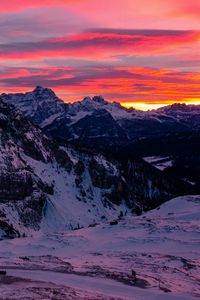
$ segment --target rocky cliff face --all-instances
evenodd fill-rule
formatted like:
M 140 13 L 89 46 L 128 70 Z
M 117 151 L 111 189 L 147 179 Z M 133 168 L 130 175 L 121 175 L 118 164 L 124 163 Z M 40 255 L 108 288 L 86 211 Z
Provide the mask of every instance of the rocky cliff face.
M 46 137 L 42 135 L 40 131 L 35 128 L 18 113 L 13 108 L 6 105 L 0 100 L 0 205 L 1 225 L 6 231 L 7 235 L 19 234 L 18 228 L 21 224 L 34 230 L 39 228 L 39 224 L 42 218 L 42 208 L 44 205 L 46 199 L 46 195 L 50 192 L 50 187 L 44 183 L 33 173 L 31 168 L 27 162 L 26 157 L 36 160 L 40 160 L 46 162 L 51 159 L 51 150 L 43 148 L 47 141 Z M 13 220 L 15 224 L 12 223 Z

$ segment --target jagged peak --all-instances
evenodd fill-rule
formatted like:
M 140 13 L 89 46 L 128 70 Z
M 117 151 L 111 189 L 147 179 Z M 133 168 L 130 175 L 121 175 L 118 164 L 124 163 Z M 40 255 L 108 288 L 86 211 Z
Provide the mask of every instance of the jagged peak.
M 45 90 L 47 88 L 45 88 L 41 86 L 36 86 L 34 90 L 35 91 Z
M 109 103 L 103 98 L 104 97 L 100 95 L 99 96 L 95 96 L 91 99 L 95 102 L 103 105 L 107 105 Z
M 43 87 L 41 86 L 36 86 L 36 87 L 33 91 L 34 94 L 41 95 L 46 95 L 54 97 L 56 97 L 56 95 L 52 89 Z
M 81 102 L 81 103 L 86 104 L 90 104 L 95 105 L 93 104 L 102 105 L 106 105 L 109 103 L 101 96 L 95 96 L 91 98 L 90 96 L 85 96 L 87 97 L 84 97 L 82 101 Z

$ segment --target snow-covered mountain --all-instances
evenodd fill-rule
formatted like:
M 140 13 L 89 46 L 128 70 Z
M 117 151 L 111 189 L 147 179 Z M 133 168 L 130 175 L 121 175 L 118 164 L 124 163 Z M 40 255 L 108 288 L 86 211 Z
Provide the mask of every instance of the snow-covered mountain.
M 188 186 L 181 183 L 175 183 L 150 166 L 139 159 L 135 161 L 125 160 L 118 160 L 114 157 L 108 157 L 89 151 L 80 151 L 70 147 L 60 146 L 29 121 L 13 107 L 0 100 L 0 220 L 1 236 L 17 236 L 29 233 L 42 227 L 47 229 L 66 228 L 78 228 L 82 226 L 88 226 L 101 221 L 116 218 L 121 214 L 128 213 L 133 210 L 148 209 L 154 207 L 176 195 L 188 192 Z
M 127 109 L 118 103 L 112 103 L 105 101 L 100 95 L 92 98 L 87 97 L 80 101 L 68 104 L 59 99 L 52 90 L 41 87 L 36 87 L 33 91 L 23 94 L 3 94 L 2 99 L 7 103 L 12 104 L 34 123 L 42 128 L 56 139 L 64 141 L 82 141 L 83 144 L 90 143 L 94 144 L 97 143 L 115 145 L 136 141 L 139 139 L 152 138 L 168 134 L 181 133 L 189 132 L 194 129 L 200 129 L 200 106 L 176 104 L 152 111 L 146 112 L 138 111 L 134 109 Z
M 17 108 L 27 117 L 35 123 L 35 124 L 40 125 L 49 118 L 53 121 L 55 117 L 62 115 L 65 111 L 65 105 L 63 101 L 59 99 L 51 89 L 44 88 L 40 87 L 36 87 L 32 92 L 12 94 L 2 94 L 2 99 L 9 104 L 13 104 Z
M 45 226 L 54 230 L 59 227 L 65 228 L 74 228 L 79 226 L 88 225 L 101 220 L 117 216 L 122 209 L 128 209 L 125 204 L 121 209 L 112 203 L 112 193 L 114 186 L 120 183 L 120 176 L 115 166 L 108 162 L 99 156 L 94 157 L 89 155 L 84 154 L 84 159 L 78 154 L 71 149 L 61 148 L 43 134 L 40 129 L 36 128 L 20 114 L 11 107 L 0 101 L 0 151 L 0 225 L 3 235 L 12 236 L 22 235 L 33 230 L 38 230 L 41 226 Z M 92 179 L 90 173 L 96 170 L 91 168 L 96 162 L 96 169 L 102 163 L 101 171 L 105 173 L 103 179 L 96 182 L 94 175 Z
M 123 114 L 129 116 L 129 111 L 124 108 L 119 104 L 106 102 L 102 97 L 98 96 L 93 98 L 87 97 L 82 100 L 84 101 L 77 102 L 70 104 L 65 103 L 57 97 L 53 91 L 49 89 L 40 87 L 36 87 L 33 91 L 23 94 L 20 93 L 16 94 L 3 94 L 2 98 L 6 103 L 13 104 L 18 109 L 30 120 L 35 124 L 39 126 L 49 133 L 55 138 L 65 141 L 74 140 L 97 139 L 101 138 L 107 142 L 110 140 L 113 143 L 118 143 L 119 140 L 123 141 L 127 139 L 126 133 L 124 131 L 116 121 L 115 119 L 123 117 Z
M 3 94 L 2 99 L 7 103 L 12 104 L 19 110 L 32 122 L 43 130 L 48 135 L 52 137 L 60 143 L 65 144 L 69 142 L 74 145 L 84 148 L 91 149 L 104 154 L 116 152 L 123 153 L 124 156 L 131 157 L 135 155 L 142 157 L 155 157 L 159 159 L 168 158 L 172 163 L 165 168 L 163 170 L 171 175 L 188 182 L 193 182 L 196 187 L 200 190 L 200 183 L 198 174 L 200 170 L 200 106 L 180 104 L 175 104 L 155 110 L 144 112 L 133 109 L 126 109 L 118 103 L 111 103 L 98 96 L 92 98 L 87 97 L 80 101 L 72 103 L 65 103 L 55 95 L 53 91 L 49 89 L 41 87 L 36 87 L 32 92 L 15 94 Z

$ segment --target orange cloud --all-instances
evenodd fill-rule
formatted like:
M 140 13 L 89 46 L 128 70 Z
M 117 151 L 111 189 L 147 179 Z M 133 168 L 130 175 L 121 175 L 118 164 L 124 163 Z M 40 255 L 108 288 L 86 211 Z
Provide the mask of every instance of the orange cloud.
M 164 103 L 173 102 L 196 99 L 200 99 L 200 72 L 183 72 L 175 70 L 135 67 L 122 67 L 118 68 L 112 67 L 91 67 L 87 69 L 74 68 L 41 67 L 43 68 L 26 68 L 20 69 L 10 68 L 0 72 L 2 92 L 29 90 L 38 84 L 52 88 L 57 92 L 59 96 L 63 98 L 67 101 L 73 101 L 81 98 L 86 95 L 90 95 L 101 94 L 109 100 L 114 100 L 122 102 L 133 102 Z

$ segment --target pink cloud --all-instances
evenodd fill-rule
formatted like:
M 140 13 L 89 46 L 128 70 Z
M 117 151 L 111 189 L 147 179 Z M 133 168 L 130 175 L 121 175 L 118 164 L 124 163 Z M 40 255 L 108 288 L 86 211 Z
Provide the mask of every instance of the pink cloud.
M 101 68 L 95 67 L 86 69 L 74 68 L 60 68 L 44 67 L 42 68 L 26 68 L 20 69 L 10 68 L 0 72 L 1 86 L 2 92 L 19 91 L 25 91 L 29 90 L 38 84 L 52 88 L 58 93 L 58 95 L 68 101 L 73 101 L 81 98 L 88 94 L 92 95 L 101 94 L 110 100 L 122 101 L 158 101 L 167 100 L 174 101 L 187 99 L 200 98 L 200 72 L 182 72 L 174 70 L 136 67 L 124 67 L 112 68 L 108 67 Z
M 35 58 L 44 57 L 65 57 L 69 56 L 74 57 L 93 57 L 100 55 L 103 57 L 119 54 L 140 55 L 149 54 L 153 55 L 165 53 L 169 53 L 182 46 L 184 47 L 193 45 L 200 39 L 200 32 L 184 31 L 160 31 L 156 30 L 128 31 L 112 31 L 106 30 L 98 32 L 89 32 L 77 35 L 32 42 L 15 42 L 1 45 L 0 56 L 6 58 L 30 58 L 37 57 Z
M 109 99 L 128 100 L 150 100 L 159 101 L 159 99 L 198 98 L 200 88 L 199 84 L 200 74 L 192 69 L 198 70 L 200 59 L 200 42 L 199 21 L 200 3 L 196 0 L 167 1 L 159 0 L 62 0 L 28 0 L 11 0 L 0 3 L 0 34 L 1 38 L 0 57 L 1 62 L 0 75 L 2 92 L 20 89 L 27 90 L 37 84 L 43 84 L 54 88 L 58 94 L 70 99 L 79 98 L 90 92 L 94 94 L 105 94 Z M 180 71 L 181 68 L 185 68 L 188 72 Z M 69 67 L 72 63 L 76 66 Z M 156 62 L 157 69 L 153 63 Z M 50 67 L 53 62 L 54 67 Z

